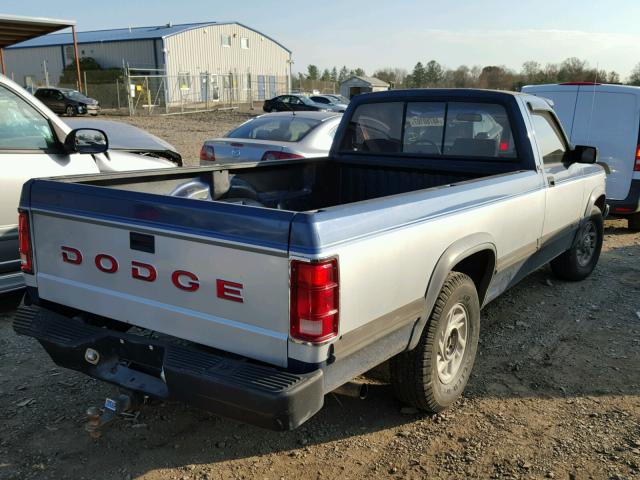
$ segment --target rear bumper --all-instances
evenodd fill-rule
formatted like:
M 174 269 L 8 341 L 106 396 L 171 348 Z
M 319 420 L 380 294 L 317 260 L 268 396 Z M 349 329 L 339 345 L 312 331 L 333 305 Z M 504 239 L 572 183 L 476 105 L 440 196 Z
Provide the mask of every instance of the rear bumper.
M 296 428 L 317 412 L 323 406 L 323 372 L 318 370 L 305 374 L 293 374 L 278 368 L 252 362 L 245 358 L 202 349 L 192 345 L 178 345 L 174 343 L 92 326 L 76 318 L 70 318 L 42 307 L 22 306 L 16 313 L 13 326 L 16 333 L 36 338 L 44 347 L 55 363 L 63 367 L 83 372 L 95 378 L 157 398 L 183 401 L 202 409 L 247 423 L 275 430 L 288 430 Z M 88 347 L 100 353 L 99 361 L 95 365 L 84 359 Z
M 626 198 L 622 200 L 613 200 L 607 199 L 607 203 L 610 207 L 610 215 L 615 216 L 623 216 L 632 214 L 640 211 L 640 180 L 632 180 L 631 183 L 629 192 Z
M 25 288 L 25 283 L 23 275 L 21 271 L 15 272 L 8 272 L 0 274 L 0 294 L 18 290 Z

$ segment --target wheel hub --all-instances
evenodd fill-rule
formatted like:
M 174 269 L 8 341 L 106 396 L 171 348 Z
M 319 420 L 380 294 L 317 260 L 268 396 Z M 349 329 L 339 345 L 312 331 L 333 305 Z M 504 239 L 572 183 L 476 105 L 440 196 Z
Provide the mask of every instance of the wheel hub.
M 461 303 L 457 303 L 450 309 L 445 318 L 445 325 L 438 337 L 438 343 L 437 360 L 436 364 L 440 381 L 445 384 L 452 382 L 456 377 L 464 358 L 466 347 L 468 332 L 468 314 L 466 308 Z
M 596 246 L 596 231 L 593 222 L 588 222 L 584 227 L 578 249 L 577 259 L 579 264 L 584 267 L 590 262 L 594 254 Z

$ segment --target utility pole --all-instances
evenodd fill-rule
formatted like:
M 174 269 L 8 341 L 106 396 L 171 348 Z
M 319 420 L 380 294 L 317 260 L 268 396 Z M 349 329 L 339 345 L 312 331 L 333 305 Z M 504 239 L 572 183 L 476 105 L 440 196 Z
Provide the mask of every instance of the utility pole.
M 43 60 L 43 66 L 45 81 L 45 86 L 49 87 L 49 77 L 47 68 L 47 64 L 46 60 Z

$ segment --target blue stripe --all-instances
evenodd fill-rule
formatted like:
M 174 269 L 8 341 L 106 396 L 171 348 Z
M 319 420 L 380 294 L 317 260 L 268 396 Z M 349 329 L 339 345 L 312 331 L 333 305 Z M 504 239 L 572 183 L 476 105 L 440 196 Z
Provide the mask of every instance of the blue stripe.
M 115 221 L 199 236 L 218 240 L 236 242 L 247 245 L 284 251 L 288 250 L 289 225 L 296 213 L 216 202 L 204 201 L 100 187 L 75 183 L 46 180 L 33 180 L 24 186 L 21 206 L 69 215 L 83 216 L 104 221 Z

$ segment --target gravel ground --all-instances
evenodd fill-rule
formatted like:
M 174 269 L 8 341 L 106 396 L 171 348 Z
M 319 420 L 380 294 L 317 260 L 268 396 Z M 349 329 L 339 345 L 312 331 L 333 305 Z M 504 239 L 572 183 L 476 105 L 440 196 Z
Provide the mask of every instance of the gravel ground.
M 295 432 L 275 433 L 226 420 L 177 403 L 160 403 L 146 406 L 137 418 L 117 422 L 96 442 L 83 431 L 84 411 L 90 405 L 101 405 L 114 388 L 54 365 L 35 340 L 14 335 L 10 324 L 16 297 L 3 297 L 0 328 L 0 479 L 220 479 L 249 479 L 492 478 L 623 479 L 640 478 L 640 234 L 629 233 L 621 220 L 606 221 L 606 238 L 601 260 L 593 275 L 581 283 L 557 281 L 545 267 L 489 305 L 482 314 L 481 342 L 475 368 L 464 398 L 448 411 L 430 418 L 400 404 L 393 397 L 382 367 L 364 379 L 371 384 L 369 399 L 362 401 L 328 394 L 323 410 Z M 242 113 L 121 119 L 143 127 L 175 144 L 185 157 L 196 159 L 202 140 L 220 135 L 248 117 Z

